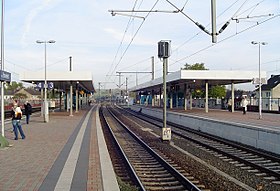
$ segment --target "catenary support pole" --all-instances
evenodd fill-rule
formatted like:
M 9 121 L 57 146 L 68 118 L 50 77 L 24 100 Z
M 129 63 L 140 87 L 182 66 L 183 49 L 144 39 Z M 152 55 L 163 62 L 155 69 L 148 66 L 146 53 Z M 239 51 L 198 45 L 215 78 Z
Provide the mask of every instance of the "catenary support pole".
M 216 21 L 216 0 L 211 0 L 211 10 L 212 26 L 212 42 L 215 43 L 217 42 L 217 36 Z
M 205 95 L 206 93 L 205 102 L 205 111 L 207 114 L 209 109 L 208 106 L 208 81 L 205 82 L 205 88 L 206 92 Z
M 2 0 L 1 9 L 2 9 L 1 20 L 1 70 L 4 70 L 4 0 Z M 4 99 L 4 83 L 2 80 L 1 85 L 1 120 L 2 134 L 3 138 L 5 135 L 4 131 L 5 131 L 5 122 Z

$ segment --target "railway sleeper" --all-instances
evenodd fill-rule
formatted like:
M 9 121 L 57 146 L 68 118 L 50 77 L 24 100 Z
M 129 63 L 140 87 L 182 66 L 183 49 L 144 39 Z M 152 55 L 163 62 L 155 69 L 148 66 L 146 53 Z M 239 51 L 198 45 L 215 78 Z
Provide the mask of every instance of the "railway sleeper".
M 280 164 L 280 163 L 276 162 L 270 162 L 272 163 L 263 164 L 263 166 L 271 167 L 272 166 L 279 166 Z
M 150 169 L 140 169 L 136 171 L 140 174 L 144 174 L 144 175 L 149 173 L 150 174 L 156 174 L 163 173 L 161 174 L 168 173 L 168 171 L 164 169 L 162 170 L 155 170 L 151 171 Z
M 138 171 L 147 172 L 151 172 L 153 171 L 161 173 L 162 172 L 167 172 L 167 170 L 161 166 L 160 167 L 146 166 L 144 165 L 140 167 L 139 166 L 137 167 L 133 167 Z
M 146 187 L 146 190 L 157 191 L 155 190 L 162 191 L 167 191 L 174 190 L 174 191 L 176 190 L 185 191 L 183 190 L 187 191 L 187 189 L 181 185 L 179 186 L 174 186 L 170 187 L 172 186 L 166 187 L 148 187 L 150 186 Z
M 164 182 L 170 181 L 170 182 L 172 181 L 176 181 L 175 177 L 171 176 L 165 176 L 167 177 L 162 177 L 156 178 L 152 177 L 154 178 L 152 180 L 151 177 L 142 177 L 141 180 L 147 182 L 158 180 L 161 181 L 166 181 Z
M 270 167 L 265 167 L 271 170 L 274 169 L 276 170 L 280 168 L 279 166 L 268 166 Z
M 155 181 L 152 181 L 144 182 L 145 187 L 146 186 L 155 187 L 161 186 L 160 187 L 175 186 L 181 186 L 182 184 L 180 182 L 176 180 L 172 181 L 166 181 L 159 179 Z
M 158 163 L 159 164 L 156 164 L 142 163 L 143 164 L 139 163 L 137 164 L 133 163 L 133 166 L 136 168 L 158 168 L 162 167 L 162 165 Z
M 145 186 L 146 190 L 157 190 L 168 191 L 183 190 L 187 190 L 183 185 L 179 184 L 175 185 L 156 185 L 152 186 L 154 185 L 149 185 Z
M 145 177 L 142 178 L 151 178 L 149 179 L 153 178 L 157 179 L 158 178 L 165 178 L 170 177 L 170 174 L 145 174 Z

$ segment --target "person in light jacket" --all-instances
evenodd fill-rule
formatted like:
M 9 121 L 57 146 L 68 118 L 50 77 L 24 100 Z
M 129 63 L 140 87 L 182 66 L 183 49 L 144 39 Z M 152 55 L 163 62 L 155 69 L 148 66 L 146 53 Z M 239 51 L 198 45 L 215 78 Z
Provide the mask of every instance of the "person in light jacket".
M 248 96 L 244 95 L 242 96 L 241 105 L 243 112 L 244 116 L 246 114 L 248 102 L 247 97 Z
M 14 105 L 12 109 L 12 121 L 13 129 L 15 136 L 14 140 L 18 140 L 18 129 L 23 140 L 24 138 L 25 140 L 25 135 L 22 129 L 21 123 L 20 122 L 22 117 L 22 113 L 21 108 L 16 104 L 18 103 L 14 103 Z

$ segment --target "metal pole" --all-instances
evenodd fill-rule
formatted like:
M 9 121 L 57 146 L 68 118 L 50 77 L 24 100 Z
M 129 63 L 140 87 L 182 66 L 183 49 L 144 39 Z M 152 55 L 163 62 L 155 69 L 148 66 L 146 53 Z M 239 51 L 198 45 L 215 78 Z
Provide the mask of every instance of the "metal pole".
M 70 116 L 73 116 L 73 89 L 72 80 L 70 83 Z M 71 56 L 69 57 L 70 61 L 69 59 L 70 65 L 70 73 L 72 70 L 72 57 Z
M 217 38 L 216 23 L 216 0 L 211 0 L 211 10 L 212 26 L 212 42 L 215 43 L 217 42 Z
M 70 116 L 73 116 L 73 88 L 72 83 L 71 81 L 70 90 Z
M 2 6 L 1 23 L 1 70 L 4 70 L 4 0 L 2 0 Z M 3 138 L 5 134 L 4 135 L 5 126 L 4 128 L 5 122 L 4 124 L 5 119 L 4 110 L 4 82 L 1 82 L 1 120 L 2 134 Z
M 151 57 L 152 61 L 152 80 L 156 79 L 155 78 L 155 67 L 154 60 L 154 56 Z
M 261 93 L 262 95 L 261 90 L 261 43 L 259 42 L 258 46 L 259 44 L 259 119 L 263 118 L 262 117 L 262 97 Z
M 49 121 L 48 110 L 47 94 L 47 68 L 46 70 L 47 62 L 46 47 L 47 42 L 46 41 L 44 42 L 45 48 L 45 75 L 44 90 L 44 122 L 48 123 L 47 122 Z
M 79 103 L 78 96 L 78 85 L 76 83 L 76 111 L 75 111 L 77 114 L 78 110 L 78 101 Z
M 234 101 L 235 97 L 234 90 L 234 84 L 232 81 L 231 88 L 231 99 L 232 97 L 231 102 L 231 108 L 232 112 L 234 112 L 234 108 L 235 102 Z
M 205 98 L 205 111 L 207 114 L 209 109 L 208 106 L 208 84 L 209 86 L 208 81 L 206 81 L 205 84 L 205 95 L 206 93 Z
M 138 86 L 138 73 L 136 71 L 136 86 Z
M 167 101 L 166 96 L 166 72 L 167 58 L 163 58 L 163 128 L 166 128 L 166 104 L 167 106 L 166 101 Z
M 99 82 L 99 103 L 101 103 L 101 82 Z
M 121 73 L 119 71 L 119 88 L 121 88 Z
M 71 56 L 69 57 L 70 61 L 70 71 L 72 71 L 72 57 Z
M 129 106 L 129 102 L 128 89 L 128 77 L 126 77 L 126 88 L 127 102 L 127 106 Z

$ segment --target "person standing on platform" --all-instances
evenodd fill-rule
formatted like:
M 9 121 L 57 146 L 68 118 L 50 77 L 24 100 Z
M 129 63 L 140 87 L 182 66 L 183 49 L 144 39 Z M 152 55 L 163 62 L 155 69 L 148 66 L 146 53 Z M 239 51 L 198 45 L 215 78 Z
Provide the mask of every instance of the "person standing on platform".
M 24 105 L 25 112 L 26 118 L 26 123 L 29 124 L 30 116 L 32 113 L 32 106 L 31 105 L 27 100 Z
M 13 108 L 12 109 L 12 123 L 15 136 L 14 140 L 18 140 L 18 129 L 23 140 L 24 138 L 25 140 L 25 135 L 22 129 L 22 127 L 20 123 L 21 118 L 22 116 L 22 112 L 20 108 L 17 104 L 15 101 Z
M 232 99 L 230 97 L 228 100 L 228 109 L 231 113 L 232 109 Z
M 247 96 L 245 95 L 242 96 L 241 105 L 243 112 L 244 116 L 246 114 L 248 102 L 247 100 Z

